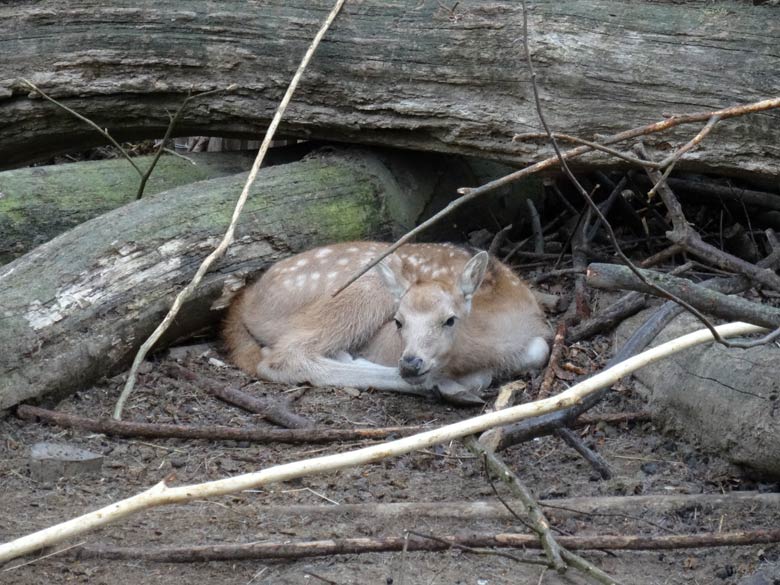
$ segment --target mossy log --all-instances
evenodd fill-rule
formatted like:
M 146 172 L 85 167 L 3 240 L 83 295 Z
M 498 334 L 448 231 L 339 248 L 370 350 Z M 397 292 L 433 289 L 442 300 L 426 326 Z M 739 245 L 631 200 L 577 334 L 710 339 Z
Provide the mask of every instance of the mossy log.
M 0 410 L 32 397 L 73 391 L 123 367 L 166 312 L 178 290 L 189 281 L 205 255 L 211 252 L 227 225 L 246 176 L 237 175 L 181 186 L 127 205 L 86 222 L 0 268 Z M 210 307 L 227 290 L 234 290 L 243 278 L 286 256 L 315 245 L 343 240 L 387 237 L 411 227 L 441 186 L 440 176 L 452 170 L 452 162 L 442 157 L 387 155 L 381 157 L 365 151 L 328 151 L 295 163 L 263 169 L 258 176 L 228 254 L 204 280 L 191 301 L 185 305 L 168 338 L 174 338 L 213 323 L 219 316 Z
M 301 58 L 332 4 L 330 0 L 187 2 L 156 3 L 40 0 L 0 4 L 0 165 L 8 167 L 57 152 L 105 143 L 90 127 L 29 91 L 24 77 L 121 138 L 161 137 L 173 112 L 188 94 L 236 85 L 236 90 L 209 95 L 190 104 L 175 132 L 179 135 L 209 135 L 257 138 L 272 115 Z M 540 131 L 522 44 L 523 7 L 517 0 L 442 2 L 395 2 L 369 0 L 346 4 L 316 53 L 285 116 L 280 132 L 291 137 L 313 138 L 478 156 L 523 165 L 550 154 L 546 140 L 512 141 L 514 134 Z M 586 139 L 662 120 L 663 114 L 708 111 L 777 96 L 780 65 L 780 20 L 775 3 L 625 0 L 541 0 L 529 3 L 530 45 L 544 108 L 553 129 Z M 780 173 L 776 147 L 780 113 L 773 111 L 722 122 L 700 147 L 680 160 L 677 169 L 773 175 Z M 691 139 L 702 125 L 694 125 L 647 137 L 645 143 L 666 153 Z
M 135 200 L 140 176 L 124 158 L 112 160 L 92 161 L 19 169 L 0 173 L 0 264 L 4 264 L 76 225 Z M 186 158 L 164 155 L 159 161 L 144 190 L 146 196 L 198 181 L 239 173 L 248 170 L 252 163 L 252 157 L 246 154 L 208 153 L 190 153 Z M 133 159 L 142 170 L 146 170 L 153 157 L 145 156 Z

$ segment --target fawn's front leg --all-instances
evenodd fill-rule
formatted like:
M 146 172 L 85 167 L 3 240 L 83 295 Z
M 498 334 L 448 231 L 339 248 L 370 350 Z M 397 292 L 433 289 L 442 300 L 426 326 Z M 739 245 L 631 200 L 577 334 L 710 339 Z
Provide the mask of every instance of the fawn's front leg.
M 435 384 L 444 399 L 455 404 L 472 405 L 485 404 L 480 395 L 481 391 L 489 387 L 492 381 L 492 372 L 486 370 L 482 370 L 457 378 L 444 378 L 435 380 Z

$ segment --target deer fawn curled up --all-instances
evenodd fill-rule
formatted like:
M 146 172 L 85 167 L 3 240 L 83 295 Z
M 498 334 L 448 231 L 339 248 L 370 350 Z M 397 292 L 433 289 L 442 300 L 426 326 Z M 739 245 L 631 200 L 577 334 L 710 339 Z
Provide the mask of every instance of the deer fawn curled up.
M 437 390 L 443 396 L 458 403 L 477 401 L 473 393 L 487 387 L 495 377 L 511 376 L 546 364 L 552 331 L 531 291 L 508 267 L 485 252 L 476 253 L 450 244 L 409 244 L 403 246 L 336 296 L 332 295 L 353 273 L 389 246 L 378 242 L 351 242 L 316 248 L 278 262 L 233 301 L 223 331 L 232 361 L 251 375 L 275 382 L 359 387 L 422 394 Z

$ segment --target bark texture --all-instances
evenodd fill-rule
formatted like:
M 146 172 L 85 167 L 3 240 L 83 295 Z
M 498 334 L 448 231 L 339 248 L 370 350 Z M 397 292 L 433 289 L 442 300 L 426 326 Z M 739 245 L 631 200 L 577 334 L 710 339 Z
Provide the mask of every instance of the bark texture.
M 204 256 L 210 252 L 225 229 L 245 177 L 238 175 L 183 186 L 128 205 L 88 221 L 0 268 L 0 410 L 42 393 L 73 391 L 123 366 L 164 315 L 177 291 L 191 278 Z M 319 154 L 301 162 L 261 170 L 241 219 L 235 243 L 213 272 L 207 275 L 193 299 L 183 309 L 169 338 L 200 328 L 218 318 L 210 307 L 224 289 L 234 290 L 240 283 L 240 277 L 258 270 L 283 257 L 318 244 L 351 239 L 380 238 L 410 226 L 435 192 L 436 179 L 444 167 L 431 158 L 389 156 L 382 159 L 363 151 Z
M 115 159 L 36 167 L 0 172 L 0 265 L 8 262 L 80 223 L 135 200 L 140 178 L 138 174 L 125 159 Z M 145 188 L 146 197 L 178 186 L 246 171 L 251 167 L 252 158 L 243 154 L 191 153 L 186 158 L 162 156 Z M 135 158 L 136 163 L 143 171 L 147 168 L 153 156 Z
M 633 374 L 648 397 L 653 419 L 667 428 L 736 464 L 745 466 L 761 474 L 780 479 L 780 391 L 777 366 L 780 350 L 773 344 L 747 349 L 728 349 L 716 343 L 691 348 Z M 684 314 L 671 323 L 658 338 L 655 345 L 702 327 L 697 319 Z M 648 317 L 651 311 L 646 311 L 622 324 L 617 332 L 618 346 Z
M 160 136 L 186 93 L 237 85 L 234 92 L 208 96 L 191 105 L 176 132 L 180 135 L 204 134 L 254 138 L 268 122 L 290 77 L 332 3 L 328 0 L 287 0 L 166 3 L 31 0 L 0 4 L 0 165 L 12 166 L 59 151 L 103 143 L 88 127 L 48 102 L 32 97 L 20 78 L 27 77 L 60 100 L 123 138 Z M 545 141 L 511 142 L 514 134 L 540 131 L 521 45 L 522 9 L 520 2 L 468 0 L 456 3 L 371 0 L 347 4 L 317 51 L 281 127 L 286 135 L 468 154 L 524 164 L 550 153 Z M 776 6 L 733 2 L 659 2 L 624 0 L 541 0 L 530 3 L 531 47 L 546 112 L 553 129 L 588 138 L 660 120 L 663 113 L 685 113 L 747 103 L 779 94 L 780 22 Z M 775 174 L 780 171 L 777 147 L 780 113 L 768 112 L 722 123 L 698 150 L 686 156 L 677 168 Z M 684 127 L 647 139 L 647 144 L 665 152 L 691 138 L 699 128 Z

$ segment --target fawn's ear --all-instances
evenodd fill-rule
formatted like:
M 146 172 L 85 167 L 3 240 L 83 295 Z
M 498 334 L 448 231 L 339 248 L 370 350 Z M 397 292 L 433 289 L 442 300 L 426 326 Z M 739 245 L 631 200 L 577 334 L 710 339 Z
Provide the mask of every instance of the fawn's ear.
M 482 282 L 487 270 L 489 260 L 489 256 L 487 252 L 481 251 L 471 258 L 465 266 L 459 280 L 460 289 L 467 300 L 470 300 Z
M 375 268 L 397 302 L 404 295 L 410 286 L 410 283 L 403 274 L 403 261 L 399 256 L 394 253 L 383 259 Z

